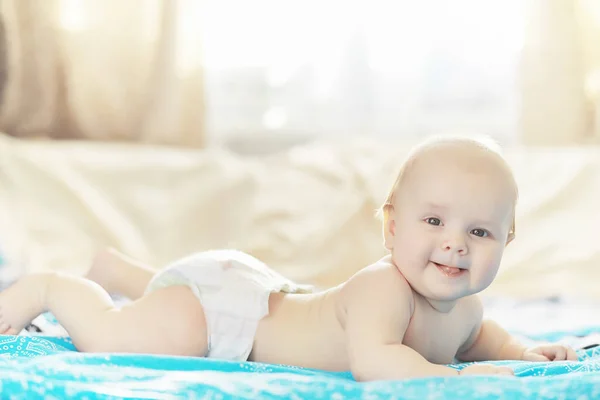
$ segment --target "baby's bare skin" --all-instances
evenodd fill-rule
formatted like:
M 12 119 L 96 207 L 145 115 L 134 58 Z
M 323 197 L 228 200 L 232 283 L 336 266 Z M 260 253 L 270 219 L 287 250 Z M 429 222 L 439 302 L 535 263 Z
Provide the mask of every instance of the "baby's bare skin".
M 274 293 L 270 295 L 269 304 L 269 315 L 259 322 L 252 353 L 249 359 L 253 361 L 278 364 L 295 365 L 303 367 L 338 371 L 347 369 L 348 364 L 345 345 L 344 334 L 339 315 L 341 311 L 339 305 L 340 291 L 342 286 L 321 293 L 309 294 L 292 294 Z
M 362 270 L 361 276 L 353 279 L 351 286 L 346 283 L 321 293 L 313 294 L 291 294 L 273 293 L 270 298 L 270 315 L 260 322 L 250 360 L 280 364 L 291 364 L 309 368 L 339 371 L 346 371 L 351 369 L 348 353 L 349 344 L 345 329 L 348 304 L 347 297 L 372 290 L 361 277 L 367 274 L 373 276 L 369 283 L 381 281 L 380 287 L 394 289 L 391 293 L 383 292 L 378 293 L 384 298 L 395 299 L 398 291 L 404 287 L 394 288 L 383 283 L 392 279 L 403 279 L 399 271 L 390 261 L 389 256 Z M 405 300 L 413 311 L 404 335 L 398 337 L 398 341 L 420 353 L 431 363 L 440 364 L 451 364 L 459 350 L 465 343 L 475 327 L 481 320 L 479 301 L 476 297 L 463 298 L 449 313 L 441 314 L 418 294 L 411 291 Z

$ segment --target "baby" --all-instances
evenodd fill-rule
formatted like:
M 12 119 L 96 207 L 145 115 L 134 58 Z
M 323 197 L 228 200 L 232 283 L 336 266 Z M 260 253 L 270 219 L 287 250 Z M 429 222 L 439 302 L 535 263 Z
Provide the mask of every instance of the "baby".
M 0 334 L 16 334 L 38 314 L 50 310 L 67 331 L 80 352 L 127 352 L 209 357 L 231 360 L 283 364 L 333 371 L 350 370 L 357 381 L 365 381 L 473 374 L 514 374 L 510 368 L 477 363 L 458 371 L 445 365 L 457 361 L 499 360 L 556 361 L 578 359 L 572 348 L 556 344 L 526 349 L 496 323 L 482 319 L 482 304 L 476 294 L 490 285 L 498 271 L 505 246 L 513 239 L 517 187 L 508 165 L 496 151 L 476 141 L 460 138 L 429 140 L 413 150 L 399 172 L 382 209 L 384 243 L 390 254 L 356 273 L 347 281 L 326 291 L 314 292 L 285 278 L 248 254 L 227 250 L 205 252 L 189 256 L 157 272 L 113 252 L 102 253 L 96 260 L 87 279 L 58 273 L 39 273 L 26 276 L 0 294 Z M 134 301 L 117 309 L 107 292 L 120 292 Z

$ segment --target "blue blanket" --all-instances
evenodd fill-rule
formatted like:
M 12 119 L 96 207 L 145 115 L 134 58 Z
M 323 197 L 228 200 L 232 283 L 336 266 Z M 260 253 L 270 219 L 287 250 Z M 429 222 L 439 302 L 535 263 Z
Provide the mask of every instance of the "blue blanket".
M 572 399 L 600 398 L 600 347 L 578 351 L 580 361 L 549 363 L 497 362 L 515 368 L 517 377 L 489 377 L 479 376 L 417 379 L 389 382 L 356 383 L 347 372 L 335 373 L 256 363 L 237 363 L 196 358 L 117 354 L 79 354 L 67 337 L 39 336 L 0 336 L 0 387 L 3 398 L 9 397 L 15 399 L 54 398 L 117 399 L 126 398 L 175 398 L 266 399 L 297 398 L 324 399 L 336 398 L 403 399 L 558 399 Z M 533 339 L 557 338 L 574 332 L 554 332 Z M 600 329 L 591 329 L 586 332 L 575 332 L 581 334 L 600 331 Z M 452 366 L 459 369 L 465 364 Z

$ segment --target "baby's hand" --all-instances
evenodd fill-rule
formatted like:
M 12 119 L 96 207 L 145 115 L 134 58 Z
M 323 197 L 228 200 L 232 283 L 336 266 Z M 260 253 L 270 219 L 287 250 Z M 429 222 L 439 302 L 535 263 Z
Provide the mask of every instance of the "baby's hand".
M 514 376 L 514 371 L 510 368 L 501 366 L 497 366 L 489 364 L 474 364 L 462 369 L 459 373 L 459 375 L 507 375 Z
M 566 360 L 573 361 L 577 361 L 578 359 L 576 352 L 569 346 L 557 344 L 553 344 L 551 345 L 543 345 L 528 349 L 523 354 L 522 359 L 526 361 L 538 361 L 542 362 L 555 361 L 562 361 Z

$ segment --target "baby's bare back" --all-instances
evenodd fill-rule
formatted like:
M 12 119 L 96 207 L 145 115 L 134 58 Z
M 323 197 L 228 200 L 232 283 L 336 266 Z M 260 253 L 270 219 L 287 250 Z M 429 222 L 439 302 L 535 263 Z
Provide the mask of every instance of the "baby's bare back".
M 250 357 L 251 361 L 290 365 L 334 371 L 350 371 L 349 350 L 347 336 L 345 331 L 347 308 L 345 297 L 349 295 L 355 296 L 362 292 L 366 295 L 374 290 L 380 290 L 391 285 L 372 286 L 374 279 L 369 279 L 370 287 L 360 288 L 361 282 L 355 282 L 353 286 L 346 283 L 324 292 L 313 294 L 291 294 L 275 293 L 271 295 L 269 303 L 270 314 L 259 323 L 253 349 Z M 411 293 L 411 300 L 412 315 L 403 336 L 398 339 L 403 344 L 415 350 L 432 363 L 441 364 L 451 363 L 472 332 L 477 318 L 473 312 L 476 299 L 468 297 L 460 300 L 449 313 L 441 313 L 432 308 L 428 301 L 416 293 Z M 370 273 L 374 274 L 375 281 L 390 279 L 387 275 L 398 272 L 379 265 Z M 399 298 L 390 294 L 389 299 Z M 352 294 L 347 286 L 352 286 Z M 371 327 L 365 326 L 365 331 Z
M 341 286 L 326 291 L 313 294 L 293 294 L 275 293 L 271 294 L 269 302 L 269 316 L 260 321 L 257 332 L 250 360 L 260 362 L 290 365 L 336 371 L 347 370 L 348 363 L 343 330 L 339 321 L 339 304 L 338 299 Z

